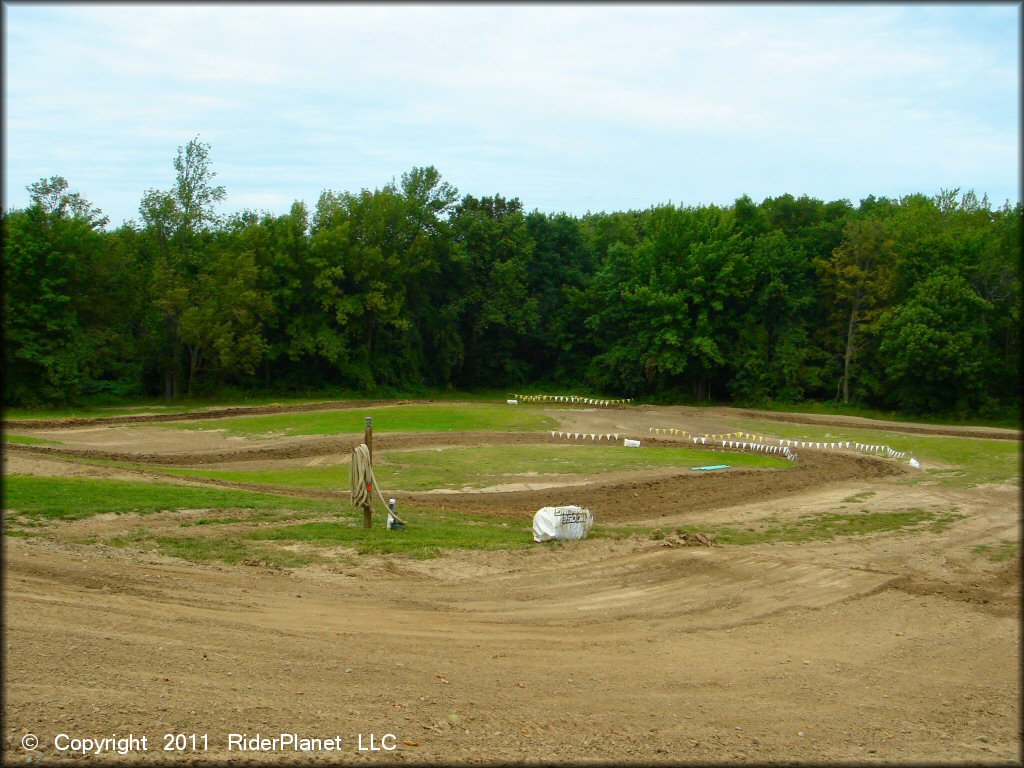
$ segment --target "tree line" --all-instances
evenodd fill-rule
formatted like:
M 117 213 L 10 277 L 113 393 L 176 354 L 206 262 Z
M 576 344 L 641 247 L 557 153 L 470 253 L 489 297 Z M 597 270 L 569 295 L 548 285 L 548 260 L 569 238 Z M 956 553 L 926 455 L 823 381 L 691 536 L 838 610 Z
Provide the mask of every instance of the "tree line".
M 663 204 L 643 210 L 577 215 L 526 212 L 517 198 L 463 196 L 432 167 L 417 167 L 377 189 L 322 192 L 312 212 L 299 201 L 284 215 L 245 210 L 224 216 L 216 212 L 226 190 L 215 184 L 209 146 L 196 139 L 177 149 L 174 188 L 143 193 L 138 218 L 110 231 L 102 213 L 58 175 L 29 185 L 29 207 L 4 212 L 4 398 L 9 405 L 73 402 L 88 395 L 162 395 L 170 400 L 231 386 L 255 391 L 396 390 L 420 387 L 512 387 L 530 382 L 620 396 L 751 404 L 828 399 L 919 414 L 989 414 L 1019 406 L 1021 203 L 995 208 L 971 191 L 832 202 L 786 194 L 756 203 L 745 195 L 729 206 Z

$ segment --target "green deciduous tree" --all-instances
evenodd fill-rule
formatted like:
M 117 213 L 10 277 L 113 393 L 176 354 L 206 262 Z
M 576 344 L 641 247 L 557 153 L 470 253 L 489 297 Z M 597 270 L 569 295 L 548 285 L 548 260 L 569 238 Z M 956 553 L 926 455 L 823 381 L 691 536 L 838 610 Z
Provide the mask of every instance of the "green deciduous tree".
M 880 350 L 887 379 L 888 396 L 900 409 L 913 413 L 969 412 L 987 404 L 984 375 L 984 352 L 987 341 L 987 331 L 981 315 L 991 307 L 973 291 L 968 283 L 951 269 L 944 268 L 919 284 L 908 301 L 886 313 L 880 320 L 881 338 Z
M 269 297 L 258 290 L 258 271 L 252 251 L 232 249 L 230 240 L 223 238 L 207 249 L 203 268 L 191 287 L 188 305 L 180 315 L 181 340 L 188 354 L 189 370 L 187 396 L 191 397 L 199 374 L 205 371 L 213 371 L 223 378 L 227 374 L 252 373 L 268 347 L 262 336 L 263 317 L 271 307 Z
M 893 199 L 869 196 L 857 205 L 785 194 L 756 203 L 746 195 L 729 207 L 662 205 L 639 211 L 525 215 L 519 200 L 463 196 L 432 166 L 416 167 L 376 189 L 324 191 L 312 212 L 298 201 L 283 215 L 244 210 L 222 218 L 223 187 L 216 184 L 209 147 L 197 138 L 178 148 L 173 185 L 143 193 L 138 220 L 109 233 L 104 215 L 57 175 L 30 185 L 30 206 L 4 214 L 4 396 L 11 403 L 69 401 L 81 395 L 164 391 L 168 399 L 225 385 L 318 390 L 337 386 L 382 392 L 427 386 L 504 387 L 530 382 L 562 390 L 588 386 L 611 394 L 704 400 L 726 397 L 742 403 L 829 397 L 916 412 L 993 412 L 1019 404 L 1020 355 L 1021 205 L 992 209 L 987 198 L 954 189 Z
M 207 313 L 201 305 L 211 300 L 210 293 L 204 289 L 215 269 L 207 259 L 207 250 L 213 240 L 219 220 L 215 208 L 225 197 L 224 188 L 211 183 L 215 176 L 209 156 L 210 148 L 196 137 L 179 149 L 174 162 L 176 177 L 171 191 L 147 190 L 140 204 L 143 232 L 141 257 L 148 273 L 149 304 L 154 315 L 145 321 L 145 346 L 151 350 L 162 379 L 165 397 L 172 400 L 178 396 L 185 367 L 190 394 L 204 358 L 196 346 L 197 316 Z M 191 350 L 186 356 L 186 335 L 192 339 Z M 190 318 L 187 330 L 185 324 L 186 316 Z
M 90 307 L 91 300 L 103 292 L 94 279 L 102 268 L 105 245 L 101 230 L 107 219 L 78 193 L 69 193 L 67 181 L 56 175 L 28 186 L 32 203 L 26 210 L 11 212 L 3 216 L 4 342 L 4 367 L 5 399 L 9 402 L 36 403 L 72 400 L 82 390 L 92 371 L 101 364 L 89 318 L 96 318 L 97 307 Z M 101 323 L 111 318 L 101 317 L 96 320 Z
M 528 267 L 533 247 L 519 200 L 497 196 L 480 198 L 466 196 L 456 207 L 452 216 L 452 227 L 457 259 L 462 263 L 456 283 L 461 299 L 460 324 L 465 356 L 458 380 L 468 386 L 515 384 L 524 381 L 529 369 L 525 362 L 526 350 L 538 324 L 537 299 L 528 293 Z
M 831 326 L 837 354 L 842 361 L 842 371 L 837 389 L 844 403 L 850 402 L 850 388 L 858 356 L 863 349 L 865 332 L 870 332 L 873 322 L 888 305 L 892 289 L 894 254 L 892 237 L 886 222 L 873 218 L 850 221 L 844 229 L 843 241 L 828 260 L 822 259 L 817 262 L 826 304 L 831 307 Z
M 588 309 L 580 300 L 583 290 L 593 274 L 594 264 L 592 253 L 586 246 L 579 221 L 566 214 L 544 214 L 536 211 L 526 216 L 527 229 L 533 244 L 533 253 L 527 264 L 527 288 L 529 295 L 536 297 L 538 321 L 526 350 L 530 369 L 528 374 L 531 380 L 569 380 L 582 378 L 593 351 L 592 345 L 588 343 L 585 325 Z

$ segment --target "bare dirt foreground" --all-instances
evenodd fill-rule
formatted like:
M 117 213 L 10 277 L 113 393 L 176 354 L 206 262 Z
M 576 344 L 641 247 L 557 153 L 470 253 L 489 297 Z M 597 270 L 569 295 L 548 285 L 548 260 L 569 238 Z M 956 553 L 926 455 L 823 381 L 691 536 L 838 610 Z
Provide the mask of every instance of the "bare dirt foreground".
M 958 510 L 964 516 L 943 529 L 849 537 L 803 544 L 685 547 L 675 538 L 628 537 L 511 552 L 457 552 L 429 560 L 368 556 L 291 570 L 246 566 L 203 566 L 149 553 L 74 543 L 88 536 L 144 526 L 176 526 L 189 512 L 94 517 L 57 526 L 47 538 L 4 538 L 4 762 L 74 761 L 418 763 L 954 762 L 1020 764 L 1020 559 L 991 560 L 976 551 L 981 544 L 1019 538 L 1020 488 L 1009 484 L 962 488 L 907 483 L 905 464 L 856 455 L 807 453 L 787 471 L 749 470 L 718 474 L 649 472 L 587 478 L 584 485 L 470 493 L 400 494 L 401 509 L 429 506 L 471 511 L 533 512 L 546 503 L 581 503 L 594 510 L 598 523 L 691 524 L 795 517 L 870 496 L 872 509 Z M 216 433 L 46 422 L 34 426 L 39 438 L 60 433 L 61 446 L 7 446 L 4 473 L 83 474 L 149 480 L 146 472 L 68 462 L 65 456 L 131 457 L 155 464 L 257 466 L 346 454 L 356 437 L 232 441 Z M 654 424 L 687 420 L 693 431 L 722 429 L 735 412 L 626 408 L 550 411 L 569 429 L 602 431 L 615 426 L 643 434 Z M 374 449 L 544 441 L 544 434 L 378 435 Z M 95 744 L 71 741 L 129 736 L 146 737 L 147 751 L 81 755 Z M 305 753 L 285 743 L 274 752 L 254 750 L 254 738 L 280 738 L 322 739 Z

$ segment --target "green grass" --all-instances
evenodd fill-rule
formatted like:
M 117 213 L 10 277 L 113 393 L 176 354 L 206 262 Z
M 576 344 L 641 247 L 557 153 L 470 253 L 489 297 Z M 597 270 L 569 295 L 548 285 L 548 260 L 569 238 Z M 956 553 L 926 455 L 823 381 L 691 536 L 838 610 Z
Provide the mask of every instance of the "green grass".
M 503 403 L 514 391 L 526 394 L 572 394 L 600 399 L 611 399 L 618 396 L 582 388 L 574 388 L 558 385 L 536 384 L 464 391 L 447 388 L 413 387 L 400 390 L 385 388 L 373 393 L 338 388 L 319 391 L 309 391 L 302 395 L 279 393 L 249 393 L 227 389 L 220 393 L 181 399 L 171 403 L 162 398 L 144 397 L 113 398 L 109 395 L 95 395 L 74 406 L 5 409 L 4 418 L 8 420 L 54 418 L 92 418 L 142 412 L 167 413 L 199 412 L 205 409 L 238 406 L 255 406 L 275 404 L 294 405 L 333 401 L 368 401 L 384 399 L 426 399 L 449 402 Z M 752 406 L 760 410 L 825 415 L 857 416 L 874 419 L 934 424 L 955 424 L 1015 428 L 1021 427 L 1018 415 L 1014 414 L 992 418 L 944 416 L 914 416 L 892 411 L 853 406 L 830 402 L 783 403 Z M 671 396 L 663 404 L 677 404 Z
M 751 409 L 776 412 L 842 416 L 851 416 L 878 420 L 925 424 L 995 427 L 1020 429 L 1020 419 L 1015 415 L 1009 415 L 986 418 L 975 416 L 916 416 L 893 411 L 854 406 L 830 401 L 821 403 L 811 402 L 795 404 L 772 404 L 757 406 Z
M 331 553 L 316 551 L 341 547 L 354 550 L 358 554 L 388 554 L 421 559 L 433 558 L 447 551 L 462 550 L 511 551 L 534 547 L 531 521 L 518 518 L 454 513 L 423 509 L 403 513 L 410 526 L 403 530 L 386 530 L 377 518 L 374 528 L 364 529 L 354 515 L 328 521 L 311 521 L 233 533 L 180 536 L 155 536 L 141 528 L 105 541 L 110 546 L 156 549 L 159 553 L 196 562 L 218 561 L 230 564 L 250 562 L 269 563 L 285 567 L 296 567 L 310 563 L 331 561 Z M 636 533 L 645 534 L 647 529 L 628 527 L 594 527 L 590 539 L 619 538 Z M 573 542 L 549 542 L 545 546 L 573 546 Z
M 140 413 L 183 413 L 192 410 L 185 406 L 176 406 L 151 410 L 142 406 L 127 406 L 111 407 L 84 406 L 60 408 L 19 408 L 5 409 L 3 416 L 12 426 L 17 426 L 16 421 L 23 420 L 92 418 Z
M 609 445 L 550 444 L 541 445 L 480 446 L 439 450 L 377 451 L 374 456 L 374 472 L 381 487 L 387 490 L 416 491 L 439 489 L 480 488 L 504 483 L 538 481 L 542 475 L 571 476 L 621 470 L 637 470 L 666 467 L 686 468 L 706 464 L 712 454 L 705 450 L 686 448 L 664 448 L 631 450 Z M 349 485 L 349 466 L 338 466 L 246 471 L 165 468 L 161 470 L 172 474 L 280 487 L 347 492 Z M 786 469 L 793 465 L 788 461 L 758 454 L 728 454 L 727 461 L 731 466 Z
M 235 564 L 248 561 L 253 564 L 270 564 L 288 568 L 298 567 L 319 561 L 315 554 L 293 552 L 277 547 L 259 545 L 244 539 L 229 538 L 181 537 L 157 536 L 154 540 L 158 553 L 168 556 L 176 557 L 194 562 L 220 561 L 229 564 Z
M 877 494 L 873 491 L 865 491 L 843 499 L 841 503 L 859 503 L 875 496 Z
M 863 443 L 887 445 L 897 451 L 906 451 L 908 458 L 912 456 L 926 463 L 931 462 L 952 465 L 953 469 L 934 469 L 919 473 L 908 482 L 917 482 L 930 479 L 944 485 L 966 487 L 987 483 L 1003 483 L 1020 484 L 1021 448 L 1019 441 L 925 435 L 830 426 L 797 425 L 766 421 L 735 422 L 734 428 L 783 438 L 822 441 L 854 441 Z M 799 456 L 802 449 L 794 449 Z
M 156 536 L 141 528 L 105 540 L 111 546 L 155 549 L 162 554 L 196 562 L 253 563 L 293 567 L 345 558 L 327 550 L 340 547 L 353 550 L 359 554 L 387 554 L 423 559 L 454 550 L 512 551 L 534 548 L 530 522 L 521 518 L 453 513 L 434 510 L 417 509 L 404 514 L 410 527 L 390 532 L 379 524 L 367 531 L 351 514 L 331 521 L 318 520 L 263 527 L 240 532 L 179 536 Z M 674 530 L 712 534 L 720 544 L 739 546 L 762 544 L 798 544 L 850 536 L 911 531 L 934 531 L 964 517 L 954 509 L 943 512 L 909 509 L 892 512 L 820 513 L 785 522 L 769 519 L 753 524 L 728 524 L 706 527 L 679 526 Z M 664 538 L 665 533 L 658 529 L 636 526 L 605 527 L 596 524 L 590 535 L 591 540 L 634 536 Z M 548 542 L 545 547 L 587 546 L 581 542 Z M 1004 558 L 1016 553 L 1015 548 L 1004 555 L 1001 550 L 997 557 Z
M 170 402 L 161 397 L 112 397 L 108 395 L 86 396 L 82 402 L 74 405 L 5 408 L 4 419 L 92 418 L 142 412 L 165 413 L 185 413 L 228 407 L 248 407 L 277 404 L 292 405 L 341 401 L 347 402 L 376 401 L 387 399 L 411 399 L 459 402 L 502 403 L 509 397 L 510 388 L 485 388 L 466 391 L 447 388 L 423 387 L 411 387 L 400 389 L 382 387 L 379 391 L 369 392 L 340 388 L 307 391 L 303 394 L 287 393 L 247 393 L 227 388 L 219 394 L 199 395 Z M 547 387 L 536 392 L 567 394 L 567 389 Z M 586 396 L 603 397 L 600 393 L 591 393 L 580 390 L 572 393 Z
M 554 428 L 558 423 L 535 408 L 477 403 L 465 403 L 458 405 L 403 405 L 275 414 L 180 422 L 169 422 L 159 426 L 181 429 L 224 429 L 229 434 L 241 436 L 363 434 L 367 415 L 373 418 L 374 432 L 438 432 L 483 430 L 506 431 L 530 431 Z
M 126 398 L 115 400 L 105 397 L 90 398 L 79 405 L 8 408 L 4 410 L 4 419 L 12 421 L 23 419 L 95 418 L 133 414 L 163 414 L 200 413 L 205 410 L 233 407 L 255 407 L 269 405 L 302 405 L 338 401 L 373 401 L 396 398 L 412 398 L 462 402 L 503 402 L 508 397 L 503 391 L 487 390 L 469 392 L 424 389 L 413 392 L 390 392 L 379 394 L 340 390 L 302 396 L 277 394 L 257 395 L 226 394 L 221 396 L 183 398 L 171 403 L 161 398 Z
M 4 536 L 27 538 L 35 538 L 43 536 L 42 532 L 20 529 L 4 529 Z
M 979 545 L 973 548 L 972 552 L 983 555 L 990 561 L 994 563 L 1002 562 L 1018 555 L 1018 542 L 1011 540 L 1003 540 L 995 545 Z
M 336 400 L 369 399 L 364 395 L 354 397 L 326 394 L 322 396 L 283 396 L 269 395 L 247 396 L 220 396 L 185 398 L 172 402 L 159 398 L 125 398 L 113 400 L 108 397 L 99 397 L 87 399 L 81 404 L 59 407 L 45 406 L 34 408 L 25 407 L 4 409 L 4 419 L 13 421 L 22 419 L 94 418 L 140 413 L 169 414 L 200 412 L 204 410 L 231 407 L 249 407 L 275 404 L 298 405 Z
M 350 546 L 361 554 L 374 553 L 398 553 L 417 558 L 434 557 L 446 550 L 470 549 L 475 550 L 512 550 L 529 548 L 534 545 L 532 539 L 532 522 L 521 519 L 450 513 L 417 509 L 403 514 L 409 525 L 406 529 L 390 531 L 379 525 L 368 530 L 360 527 L 352 527 L 346 522 L 309 522 L 253 531 L 246 536 L 255 541 L 294 542 L 322 546 Z
M 309 490 L 348 493 L 350 488 L 349 465 L 332 467 L 320 467 L 266 470 L 239 471 L 206 469 L 189 469 L 158 467 L 150 467 L 151 470 L 182 477 L 219 480 L 230 482 L 299 490 Z M 375 463 L 379 457 L 375 452 Z
M 261 564 L 269 564 L 284 567 L 297 567 L 315 562 L 319 559 L 315 554 L 293 552 L 279 547 L 268 547 L 244 538 L 184 536 L 157 536 L 144 528 L 137 528 L 124 534 L 107 538 L 102 542 L 111 547 L 150 550 L 155 550 L 160 554 L 199 563 L 211 562 Z
M 928 522 L 928 530 L 936 532 L 964 516 L 954 509 L 939 513 L 915 509 L 911 509 L 888 512 L 874 512 L 864 509 L 857 513 L 844 513 L 830 512 L 805 515 L 791 521 L 781 522 L 770 518 L 740 527 L 736 524 L 728 524 L 706 528 L 678 528 L 695 532 L 712 533 L 719 543 L 738 545 L 791 543 L 802 543 L 833 539 L 839 536 L 861 535 L 888 532 L 918 527 Z
M 530 520 L 525 517 L 493 516 L 416 508 L 403 513 L 410 527 L 392 532 L 382 527 L 383 515 L 376 513 L 374 529 L 361 528 L 361 514 L 338 502 L 299 499 L 257 493 L 108 480 L 39 478 L 14 475 L 8 478 L 5 536 L 45 537 L 45 526 L 56 521 L 79 519 L 104 512 L 151 512 L 162 510 L 209 508 L 223 513 L 181 523 L 182 535 L 156 534 L 140 521 L 124 532 L 103 541 L 111 546 L 150 550 L 195 562 L 248 563 L 290 568 L 340 557 L 327 550 L 342 547 L 362 554 L 375 553 L 427 558 L 452 550 L 519 550 L 533 547 Z M 939 532 L 964 516 L 955 509 L 940 512 L 911 509 L 882 513 L 863 509 L 858 513 L 834 512 L 814 514 L 783 522 L 770 518 L 752 523 L 677 528 L 714 535 L 720 544 L 733 545 L 800 543 L 850 536 L 912 530 Z M 651 535 L 650 528 L 637 526 L 604 526 L 595 524 L 590 539 Z M 1004 542 L 994 549 L 984 545 L 974 550 L 997 562 L 1017 554 L 1016 542 Z M 578 546 L 573 542 L 554 542 L 546 546 Z
M 522 446 L 484 446 L 436 451 L 406 451 L 383 454 L 374 471 L 381 485 L 409 490 L 427 490 L 435 488 L 478 488 L 502 483 L 530 481 L 534 474 L 578 475 L 627 470 L 638 470 L 667 467 L 687 468 L 707 464 L 710 454 L 705 450 L 682 448 L 666 448 L 627 450 L 620 446 L 600 445 L 554 444 Z M 747 467 L 783 468 L 791 466 L 790 462 L 761 455 L 729 454 L 729 465 Z
M 300 516 L 304 516 L 315 513 L 313 511 L 301 512 L 297 513 L 293 510 L 279 512 L 275 511 L 254 511 L 244 517 L 233 516 L 217 517 L 206 517 L 191 521 L 184 521 L 179 524 L 181 528 L 226 525 L 238 523 L 244 523 L 248 524 L 270 522 L 278 522 L 286 520 L 292 520 Z M 345 506 L 336 502 L 331 505 L 334 509 L 344 510 Z
M 59 441 L 34 437 L 18 435 L 4 434 L 3 439 L 6 442 L 29 445 L 54 444 L 59 444 Z
M 4 477 L 4 509 L 8 514 L 27 519 L 64 520 L 80 519 L 103 513 L 131 513 L 146 514 L 164 510 L 216 508 L 262 510 L 293 510 L 327 514 L 338 510 L 339 502 L 295 498 L 226 489 L 187 487 L 169 484 L 81 478 L 62 478 L 16 475 Z

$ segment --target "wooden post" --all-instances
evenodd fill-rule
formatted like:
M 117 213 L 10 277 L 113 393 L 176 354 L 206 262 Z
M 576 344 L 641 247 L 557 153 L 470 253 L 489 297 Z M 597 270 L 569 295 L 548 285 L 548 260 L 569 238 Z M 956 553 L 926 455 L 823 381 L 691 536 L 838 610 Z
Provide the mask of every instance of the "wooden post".
M 365 420 L 364 442 L 368 449 L 370 458 L 370 463 L 372 468 L 372 417 L 367 416 Z M 372 527 L 371 510 L 372 488 L 368 485 L 368 500 L 364 506 L 363 510 L 364 518 L 364 529 L 369 529 Z

